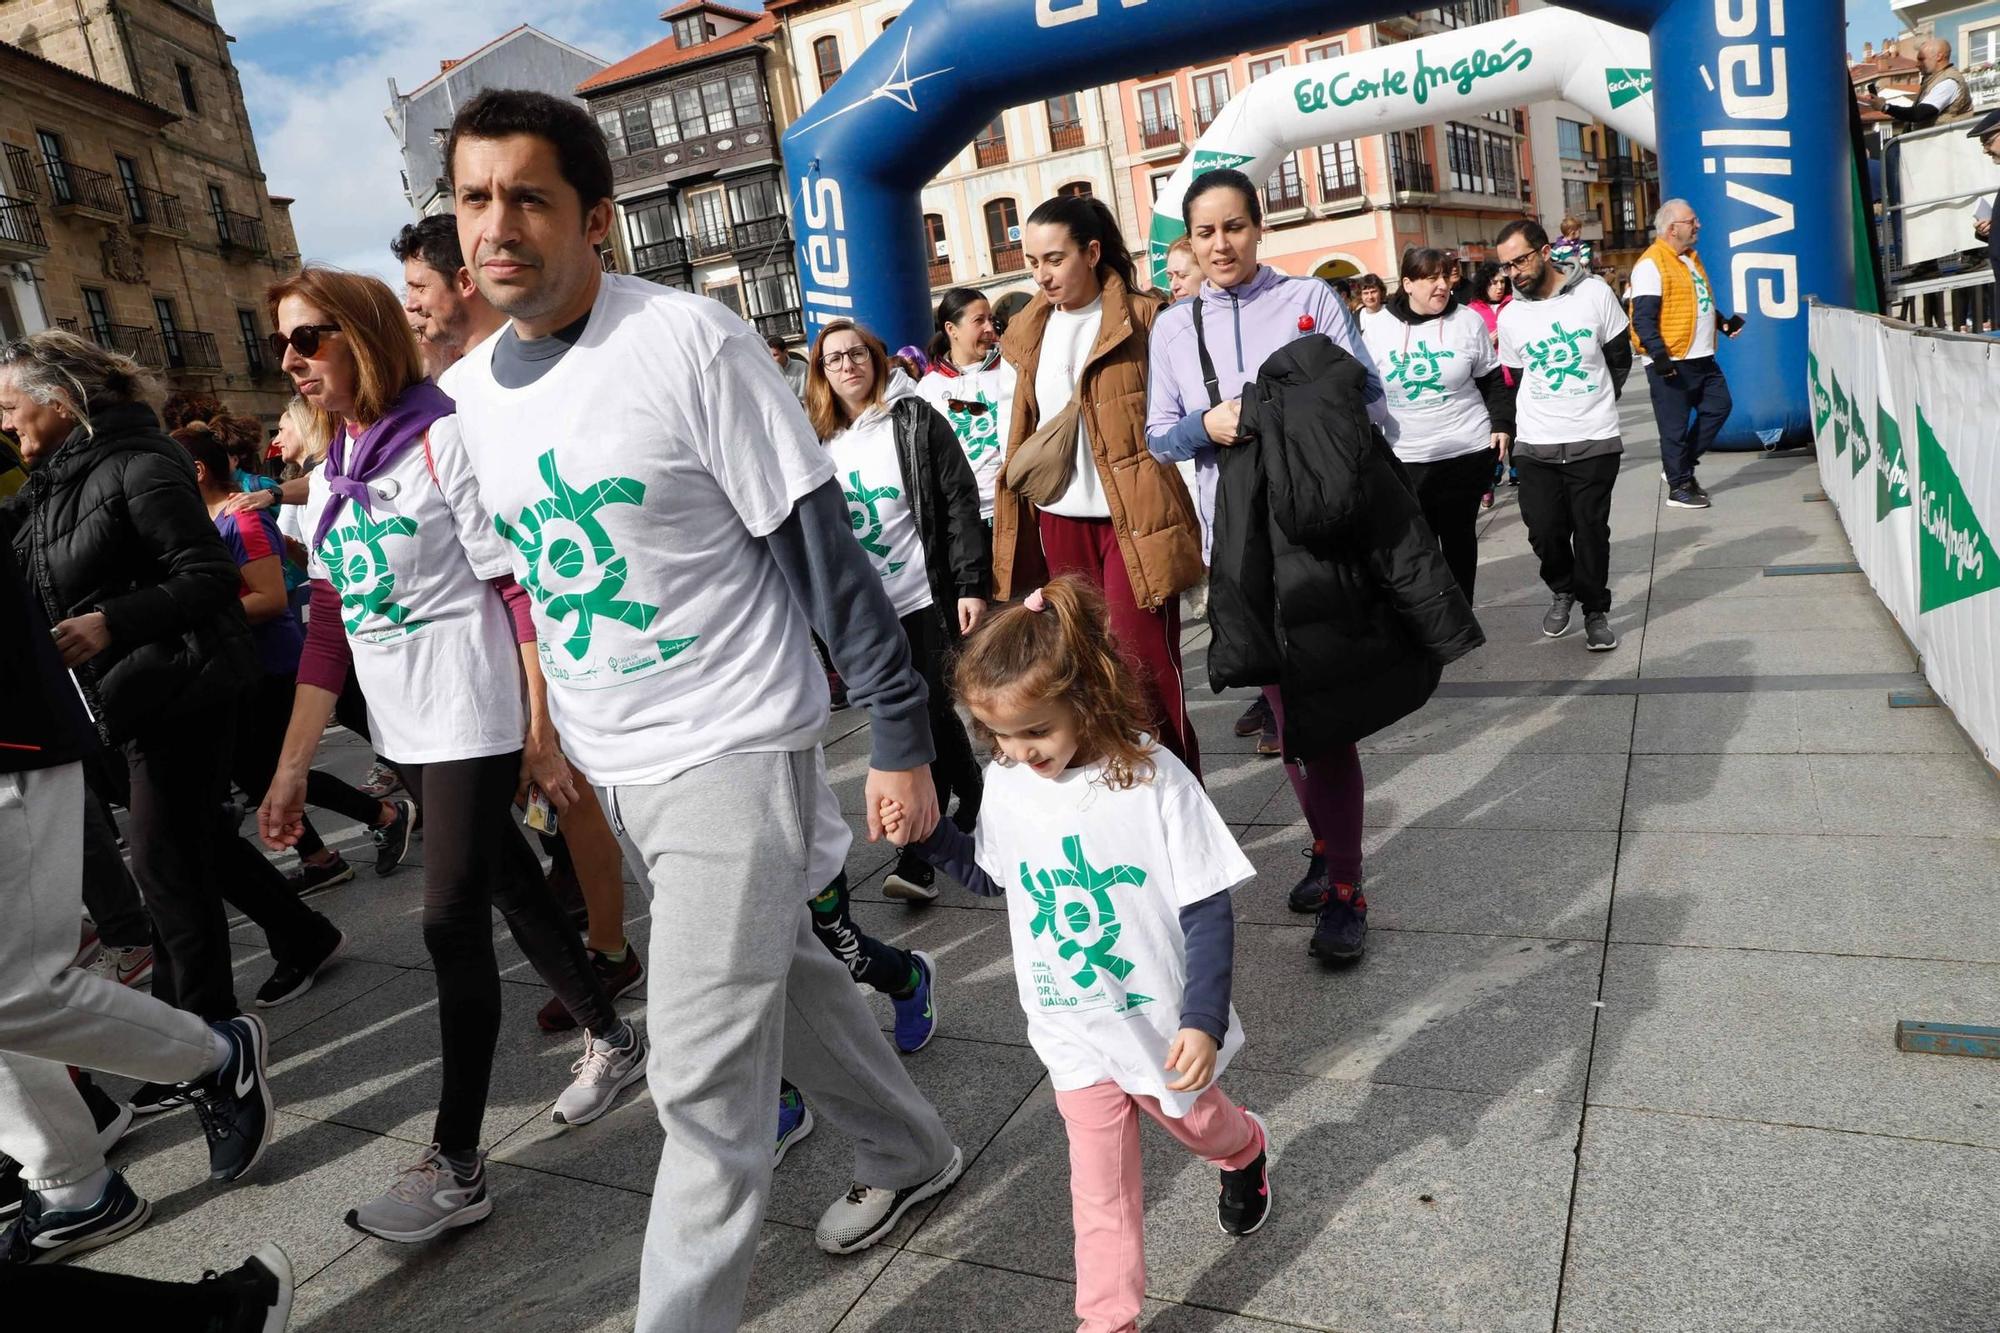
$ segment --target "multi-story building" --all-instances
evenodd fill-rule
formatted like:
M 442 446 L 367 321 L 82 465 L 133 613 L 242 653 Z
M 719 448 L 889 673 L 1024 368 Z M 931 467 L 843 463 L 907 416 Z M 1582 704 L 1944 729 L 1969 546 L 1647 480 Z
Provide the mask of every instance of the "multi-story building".
M 1597 266 L 1615 275 L 1626 274 L 1652 240 L 1652 220 L 1660 204 L 1657 156 L 1568 102 L 1556 102 L 1537 107 L 1531 131 L 1538 182 L 1539 219 L 1553 238 L 1565 217 L 1574 217 L 1583 224 L 1582 238 L 1591 244 Z
M 693 0 L 661 15 L 672 27 L 671 35 L 586 79 L 576 89 L 604 132 L 611 152 L 617 217 L 616 260 L 623 270 L 715 298 L 750 320 L 764 333 L 802 339 L 801 306 L 778 139 L 788 107 L 783 96 L 774 97 L 765 71 L 775 22 L 769 15 Z
M 1952 45 L 1953 63 L 1973 76 L 1975 100 L 1988 107 L 2000 98 L 2000 0 L 1892 0 L 1891 11 L 1911 35 L 1940 37 Z
M 263 293 L 273 279 L 299 263 L 286 199 L 268 195 L 226 35 L 214 20 L 211 0 L 33 0 L 0 5 L 0 277 L 0 329 L 29 330 L 53 324 L 74 329 L 163 373 L 174 386 L 214 391 L 236 410 L 273 420 L 289 397 L 289 387 L 268 353 Z
M 401 147 L 403 191 L 417 217 L 450 211 L 451 199 L 442 157 L 443 144 L 458 109 L 479 92 L 492 88 L 527 89 L 573 99 L 575 86 L 605 68 L 605 60 L 522 24 L 460 59 L 440 61 L 439 73 L 407 94 L 399 91 L 393 78 L 389 82 L 391 105 L 384 114 Z
M 1478 259 L 1502 226 L 1523 214 L 1531 199 L 1526 111 L 1507 109 L 1417 129 L 1326 144 L 1296 153 L 1282 163 L 1264 187 L 1265 234 L 1259 258 L 1282 271 L 1332 278 L 1368 272 L 1394 274 L 1403 249 L 1428 244 Z M 1501 18 L 1512 8 L 1505 0 L 1466 0 L 1265 49 L 1125 81 L 1117 87 L 1126 150 L 1118 160 L 1145 215 L 1187 151 L 1235 94 L 1251 82 L 1286 66 L 1349 55 L 1396 41 Z M 1137 219 L 1135 235 L 1144 235 L 1149 223 Z

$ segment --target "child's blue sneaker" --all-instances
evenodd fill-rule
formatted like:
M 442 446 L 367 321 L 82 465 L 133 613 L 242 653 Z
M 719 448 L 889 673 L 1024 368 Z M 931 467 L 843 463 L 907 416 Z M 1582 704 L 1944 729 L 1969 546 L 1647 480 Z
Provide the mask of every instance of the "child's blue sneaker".
M 774 1170 L 781 1163 L 791 1147 L 809 1135 L 814 1127 L 814 1120 L 809 1106 L 796 1088 L 787 1085 L 781 1090 L 777 1136 L 774 1155 Z
M 918 984 L 907 998 L 892 998 L 895 1014 L 895 1042 L 899 1052 L 911 1055 L 923 1048 L 933 1036 L 937 1019 L 934 995 L 936 972 L 934 962 L 924 951 L 913 951 L 911 957 L 919 975 Z

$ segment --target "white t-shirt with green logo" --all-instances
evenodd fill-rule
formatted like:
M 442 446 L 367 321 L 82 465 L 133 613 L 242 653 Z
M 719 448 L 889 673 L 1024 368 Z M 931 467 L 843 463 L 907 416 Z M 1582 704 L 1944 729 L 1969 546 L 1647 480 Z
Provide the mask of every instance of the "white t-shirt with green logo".
M 908 396 L 907 380 L 896 381 L 903 392 L 885 400 L 826 443 L 848 509 L 851 526 L 870 563 L 881 579 L 899 618 L 931 606 L 933 599 L 920 535 L 916 527 L 895 442 L 895 424 L 888 410 L 896 397 Z
M 509 573 L 509 553 L 481 512 L 456 418 L 445 417 L 431 426 L 428 445 L 437 469 L 435 480 L 422 444 L 409 448 L 388 471 L 371 482 L 370 513 L 345 502 L 326 538 L 310 552 L 308 577 L 328 580 L 338 594 L 356 676 L 366 699 L 374 748 L 387 760 L 427 764 L 501 754 L 522 748 L 527 725 L 519 653 L 508 612 L 489 581 Z M 323 467 L 312 472 L 300 522 L 309 539 L 331 497 Z
M 953 377 L 930 371 L 917 382 L 917 394 L 947 418 L 972 467 L 980 492 L 981 519 L 992 520 L 995 484 L 1000 473 L 1012 417 L 1017 371 L 1003 358 L 996 358 L 991 368 L 963 370 Z
M 1362 328 L 1363 339 L 1384 383 L 1387 407 L 1384 432 L 1398 457 L 1408 463 L 1426 463 L 1477 452 L 1491 446 L 1492 423 L 1475 379 L 1496 369 L 1499 364 L 1483 319 L 1461 305 L 1440 317 L 1410 325 L 1394 315 L 1369 321 Z
M 1695 315 L 1690 345 L 1683 359 L 1713 357 L 1716 353 L 1715 305 L 1710 287 L 1691 255 L 1681 255 L 1680 259 L 1694 285 Z M 1663 278 L 1654 259 L 1645 256 L 1635 265 L 1630 276 L 1631 297 L 1635 300 L 1641 296 L 1661 297 L 1663 293 Z
M 1020 1002 L 1027 1016 L 1030 1041 L 1060 1092 L 1110 1080 L 1129 1093 L 1157 1098 L 1168 1115 L 1185 1116 L 1201 1092 L 1170 1092 L 1165 1085 L 1179 1076 L 1162 1069 L 1179 1024 L 1186 981 L 1185 941 L 1178 918 L 1181 908 L 1248 881 L 1255 872 L 1206 794 L 1177 758 L 1156 747 L 1154 777 L 1121 791 L 1103 785 L 1101 765 L 1080 766 L 1051 781 L 1022 766 L 989 765 L 976 840 L 976 861 L 1005 891 Z M 1219 1077 L 1245 1038 L 1233 1008 L 1214 1072 Z
M 1626 336 L 1630 321 L 1608 285 L 1596 277 L 1587 277 L 1573 287 L 1547 299 L 1515 298 L 1499 314 L 1498 329 L 1499 361 L 1517 371 L 1517 439 L 1528 445 L 1573 443 L 1616 438 L 1619 434 L 1617 403 L 1603 348 L 1613 339 Z
M 548 373 L 521 389 L 501 387 L 490 372 L 495 338 L 468 353 L 451 379 L 482 500 L 508 545 L 515 576 L 531 596 L 553 716 L 570 758 L 598 785 L 659 783 L 725 754 L 813 749 L 828 715 L 827 685 L 811 649 L 808 627 L 762 539 L 784 523 L 797 501 L 833 477 L 833 467 L 759 336 L 717 302 L 624 275 L 605 275 L 582 337 Z

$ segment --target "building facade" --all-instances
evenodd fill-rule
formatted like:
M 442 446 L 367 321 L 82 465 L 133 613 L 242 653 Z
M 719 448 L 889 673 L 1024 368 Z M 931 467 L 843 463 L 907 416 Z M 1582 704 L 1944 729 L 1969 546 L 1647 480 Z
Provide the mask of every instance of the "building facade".
M 70 328 L 129 355 L 165 376 L 172 387 L 213 391 L 235 410 L 273 421 L 289 397 L 289 386 L 268 353 L 264 291 L 300 261 L 285 198 L 268 195 L 228 42 L 207 0 L 20 0 L 0 6 L 0 279 L 0 331 L 25 331 L 52 325 Z
M 583 81 L 575 88 L 604 132 L 612 158 L 616 210 L 615 261 L 622 270 L 719 300 L 769 334 L 800 341 L 803 324 L 779 142 L 785 100 L 772 94 L 767 66 L 773 56 L 765 41 L 776 27 L 768 15 L 693 0 L 663 14 L 671 35 Z
M 1536 107 L 1531 134 L 1537 173 L 1538 218 L 1553 239 L 1565 217 L 1574 217 L 1583 224 L 1582 238 L 1591 244 L 1597 267 L 1616 277 L 1627 273 L 1653 239 L 1651 225 L 1660 202 L 1657 156 L 1565 101 Z
M 460 106 L 480 92 L 492 88 L 528 89 L 571 98 L 575 86 L 607 67 L 605 60 L 522 24 L 460 59 L 440 61 L 440 73 L 407 94 L 399 92 L 394 78 L 389 81 L 390 105 L 384 115 L 401 148 L 403 191 L 417 217 L 451 211 L 451 199 L 442 155 L 444 140 Z

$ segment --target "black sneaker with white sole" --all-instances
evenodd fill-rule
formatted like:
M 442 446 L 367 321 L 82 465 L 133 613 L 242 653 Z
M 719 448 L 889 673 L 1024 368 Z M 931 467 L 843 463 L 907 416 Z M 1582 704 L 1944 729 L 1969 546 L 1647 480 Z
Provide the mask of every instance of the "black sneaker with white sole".
M 1609 626 L 1608 613 L 1585 613 L 1586 645 L 1589 651 L 1598 652 L 1613 650 L 1619 645 L 1619 639 Z
M 406 797 L 398 797 L 388 801 L 397 813 L 390 824 L 370 831 L 377 850 L 375 873 L 379 877 L 385 877 L 395 872 L 409 853 L 414 835 L 421 823 L 416 803 Z
M 1224 1234 L 1235 1236 L 1249 1235 L 1259 1229 L 1268 1218 L 1272 1200 L 1268 1171 L 1268 1129 L 1257 1114 L 1245 1112 L 1256 1126 L 1262 1145 L 1256 1159 L 1241 1169 L 1220 1171 L 1220 1194 L 1218 1202 L 1218 1223 Z
M 1559 638 L 1568 632 L 1576 599 L 1572 594 L 1556 593 L 1542 622 L 1542 631 L 1546 637 Z
M 346 941 L 343 933 L 328 926 L 331 933 L 313 953 L 305 958 L 279 964 L 256 994 L 255 1003 L 258 1008 L 272 1008 L 286 1003 L 310 991 L 319 972 L 342 953 Z
M 816 1230 L 816 1243 L 825 1253 L 850 1254 L 870 1247 L 888 1235 L 909 1208 L 950 1188 L 962 1172 L 963 1162 L 961 1150 L 954 1145 L 947 1165 L 929 1180 L 898 1190 L 856 1183 L 824 1212 Z
M 895 866 L 885 879 L 883 889 L 885 897 L 914 903 L 927 904 L 936 901 L 940 895 L 935 883 L 935 868 L 912 849 L 906 847 L 899 856 Z
M 224 1309 L 213 1317 L 219 1321 L 208 1326 L 227 1333 L 283 1333 L 289 1322 L 295 1295 L 294 1269 L 285 1251 L 275 1243 L 266 1243 L 236 1268 L 220 1274 L 211 1272 L 204 1275 L 203 1287 L 211 1286 Z
M 80 1209 L 48 1209 L 39 1194 L 27 1192 L 19 1215 L 0 1240 L 0 1268 L 50 1263 L 113 1243 L 143 1226 L 150 1215 L 150 1203 L 134 1193 L 120 1172 L 114 1170 L 98 1200 Z
M 1671 489 L 1665 503 L 1669 507 L 1684 509 L 1705 509 L 1710 507 L 1710 501 L 1707 495 L 1691 484 Z
M 268 1037 L 263 1022 L 252 1014 L 211 1025 L 230 1045 L 231 1055 L 215 1073 L 185 1086 L 201 1120 L 209 1146 L 212 1182 L 236 1181 L 256 1165 L 272 1140 L 276 1122 L 267 1071 Z

